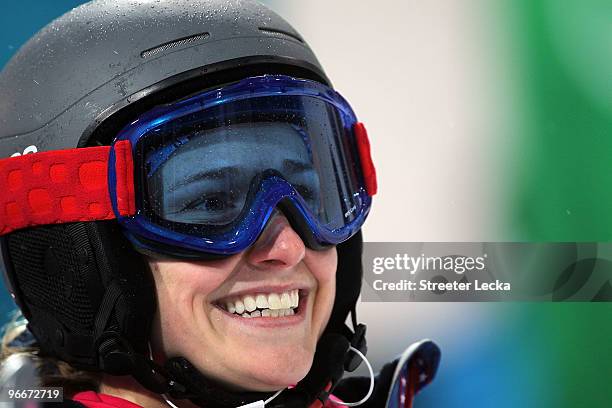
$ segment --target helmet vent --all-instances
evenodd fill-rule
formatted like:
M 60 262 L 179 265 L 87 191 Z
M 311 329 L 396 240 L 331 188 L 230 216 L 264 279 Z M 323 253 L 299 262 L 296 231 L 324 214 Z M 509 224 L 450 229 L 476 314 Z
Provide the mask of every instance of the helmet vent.
M 290 39 L 299 41 L 300 43 L 304 43 L 304 40 L 300 37 L 294 34 L 278 29 L 266 27 L 259 27 L 259 30 L 264 33 L 274 35 L 286 37 L 289 37 Z
M 166 51 L 171 49 L 202 40 L 208 39 L 211 35 L 207 32 L 197 34 L 190 36 L 171 41 L 166 43 L 161 44 L 152 48 L 142 51 L 140 55 L 143 58 L 147 58 Z

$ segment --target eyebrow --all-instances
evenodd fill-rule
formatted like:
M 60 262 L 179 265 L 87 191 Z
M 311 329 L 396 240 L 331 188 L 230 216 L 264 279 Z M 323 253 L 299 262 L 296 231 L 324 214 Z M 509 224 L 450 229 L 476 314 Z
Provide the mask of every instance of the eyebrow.
M 219 177 L 219 173 L 228 173 L 233 176 L 237 175 L 239 172 L 239 168 L 234 166 L 227 166 L 217 169 L 193 174 L 186 178 L 172 185 L 168 189 L 169 193 L 173 192 L 180 188 L 195 182 L 205 180 L 213 180 Z M 289 159 L 285 159 L 283 162 L 283 167 L 286 168 L 289 173 L 296 174 L 314 170 L 309 163 Z
M 301 161 L 297 161 L 289 159 L 285 159 L 284 161 L 283 159 L 283 168 L 286 168 L 289 172 L 293 174 L 300 173 L 313 170 L 313 167 L 310 163 L 306 163 Z
M 237 167 L 230 166 L 226 166 L 218 169 L 193 174 L 186 178 L 172 185 L 168 188 L 168 192 L 175 192 L 178 188 L 183 187 L 197 181 L 217 179 L 221 173 L 229 173 L 233 175 L 237 174 L 239 171 Z

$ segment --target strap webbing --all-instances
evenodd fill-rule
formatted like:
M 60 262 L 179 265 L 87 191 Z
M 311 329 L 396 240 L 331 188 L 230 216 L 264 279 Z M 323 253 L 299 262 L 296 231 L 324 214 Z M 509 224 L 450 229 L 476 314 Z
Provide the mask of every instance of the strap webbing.
M 115 218 L 110 199 L 108 176 L 109 157 L 112 147 L 103 146 L 34 153 L 0 160 L 0 235 L 5 235 L 15 230 L 34 226 L 84 221 L 110 220 Z M 117 209 L 121 215 L 127 216 L 135 214 L 135 208 L 132 155 L 130 141 L 122 141 L 115 144 L 115 163 L 117 202 Z

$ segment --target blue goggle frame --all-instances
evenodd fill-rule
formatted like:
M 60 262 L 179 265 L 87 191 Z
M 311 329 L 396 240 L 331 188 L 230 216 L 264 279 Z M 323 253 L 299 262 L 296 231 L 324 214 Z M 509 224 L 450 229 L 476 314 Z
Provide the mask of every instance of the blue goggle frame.
M 338 244 L 348 239 L 361 228 L 370 210 L 371 199 L 362 180 L 356 199 L 360 204 L 359 208 L 355 208 L 352 220 L 341 228 L 331 229 L 324 227 L 309 209 L 305 201 L 292 185 L 283 178 L 275 176 L 266 178 L 250 203 L 249 208 L 232 229 L 210 237 L 194 236 L 162 226 L 147 217 L 141 209 L 143 204 L 136 199 L 136 214 L 132 216 L 122 216 L 117 209 L 117 199 L 115 166 L 109 165 L 109 181 L 111 202 L 117 219 L 129 238 L 138 248 L 155 253 L 163 253 L 184 257 L 198 257 L 198 254 L 231 255 L 244 251 L 255 242 L 278 205 L 309 246 L 317 248 Z M 241 100 L 278 95 L 289 96 L 306 96 L 319 99 L 333 106 L 337 111 L 347 135 L 354 138 L 354 126 L 358 123 L 356 116 L 347 101 L 333 89 L 317 82 L 284 76 L 265 76 L 248 78 L 224 87 L 206 91 L 175 103 L 157 107 L 145 113 L 122 130 L 112 144 L 110 159 L 111 164 L 115 162 L 115 143 L 128 140 L 131 144 L 133 157 L 136 157 L 139 140 L 158 127 L 181 117 L 221 105 Z M 135 180 L 139 180 L 138 169 L 135 173 Z

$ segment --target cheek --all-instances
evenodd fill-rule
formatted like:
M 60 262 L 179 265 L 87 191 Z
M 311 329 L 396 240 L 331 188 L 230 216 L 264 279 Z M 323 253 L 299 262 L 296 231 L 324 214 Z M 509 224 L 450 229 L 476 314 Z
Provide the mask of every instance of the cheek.
M 335 285 L 337 265 L 337 252 L 335 247 L 330 249 L 322 251 L 311 251 L 311 255 L 309 261 L 309 268 L 317 282 L 320 289 L 326 289 L 330 288 L 335 289 Z
M 154 338 L 160 339 L 166 352 L 172 353 L 181 343 L 184 336 L 189 334 L 189 331 L 197 331 L 197 325 L 203 323 L 207 301 L 211 293 L 215 290 L 227 279 L 232 267 L 226 259 L 222 265 L 217 262 L 208 262 L 205 268 L 200 264 L 172 261 L 151 261 L 150 265 L 153 275 L 156 288 L 158 308 L 157 308 Z M 160 309 L 163 313 L 159 313 Z
M 316 301 L 314 307 L 315 309 L 313 317 L 315 326 L 319 326 L 317 332 L 319 336 L 326 327 L 330 317 L 334 302 L 336 289 L 337 252 L 335 248 L 323 251 L 311 251 L 308 258 L 308 267 L 317 283 L 317 292 Z
M 209 262 L 204 266 L 196 263 L 192 263 L 173 261 L 160 261 L 152 263 L 152 269 L 159 298 L 163 297 L 170 304 L 180 304 L 191 303 L 197 296 L 203 300 L 209 297 L 209 295 L 226 281 L 233 267 L 234 260 L 230 259 L 221 261 Z

